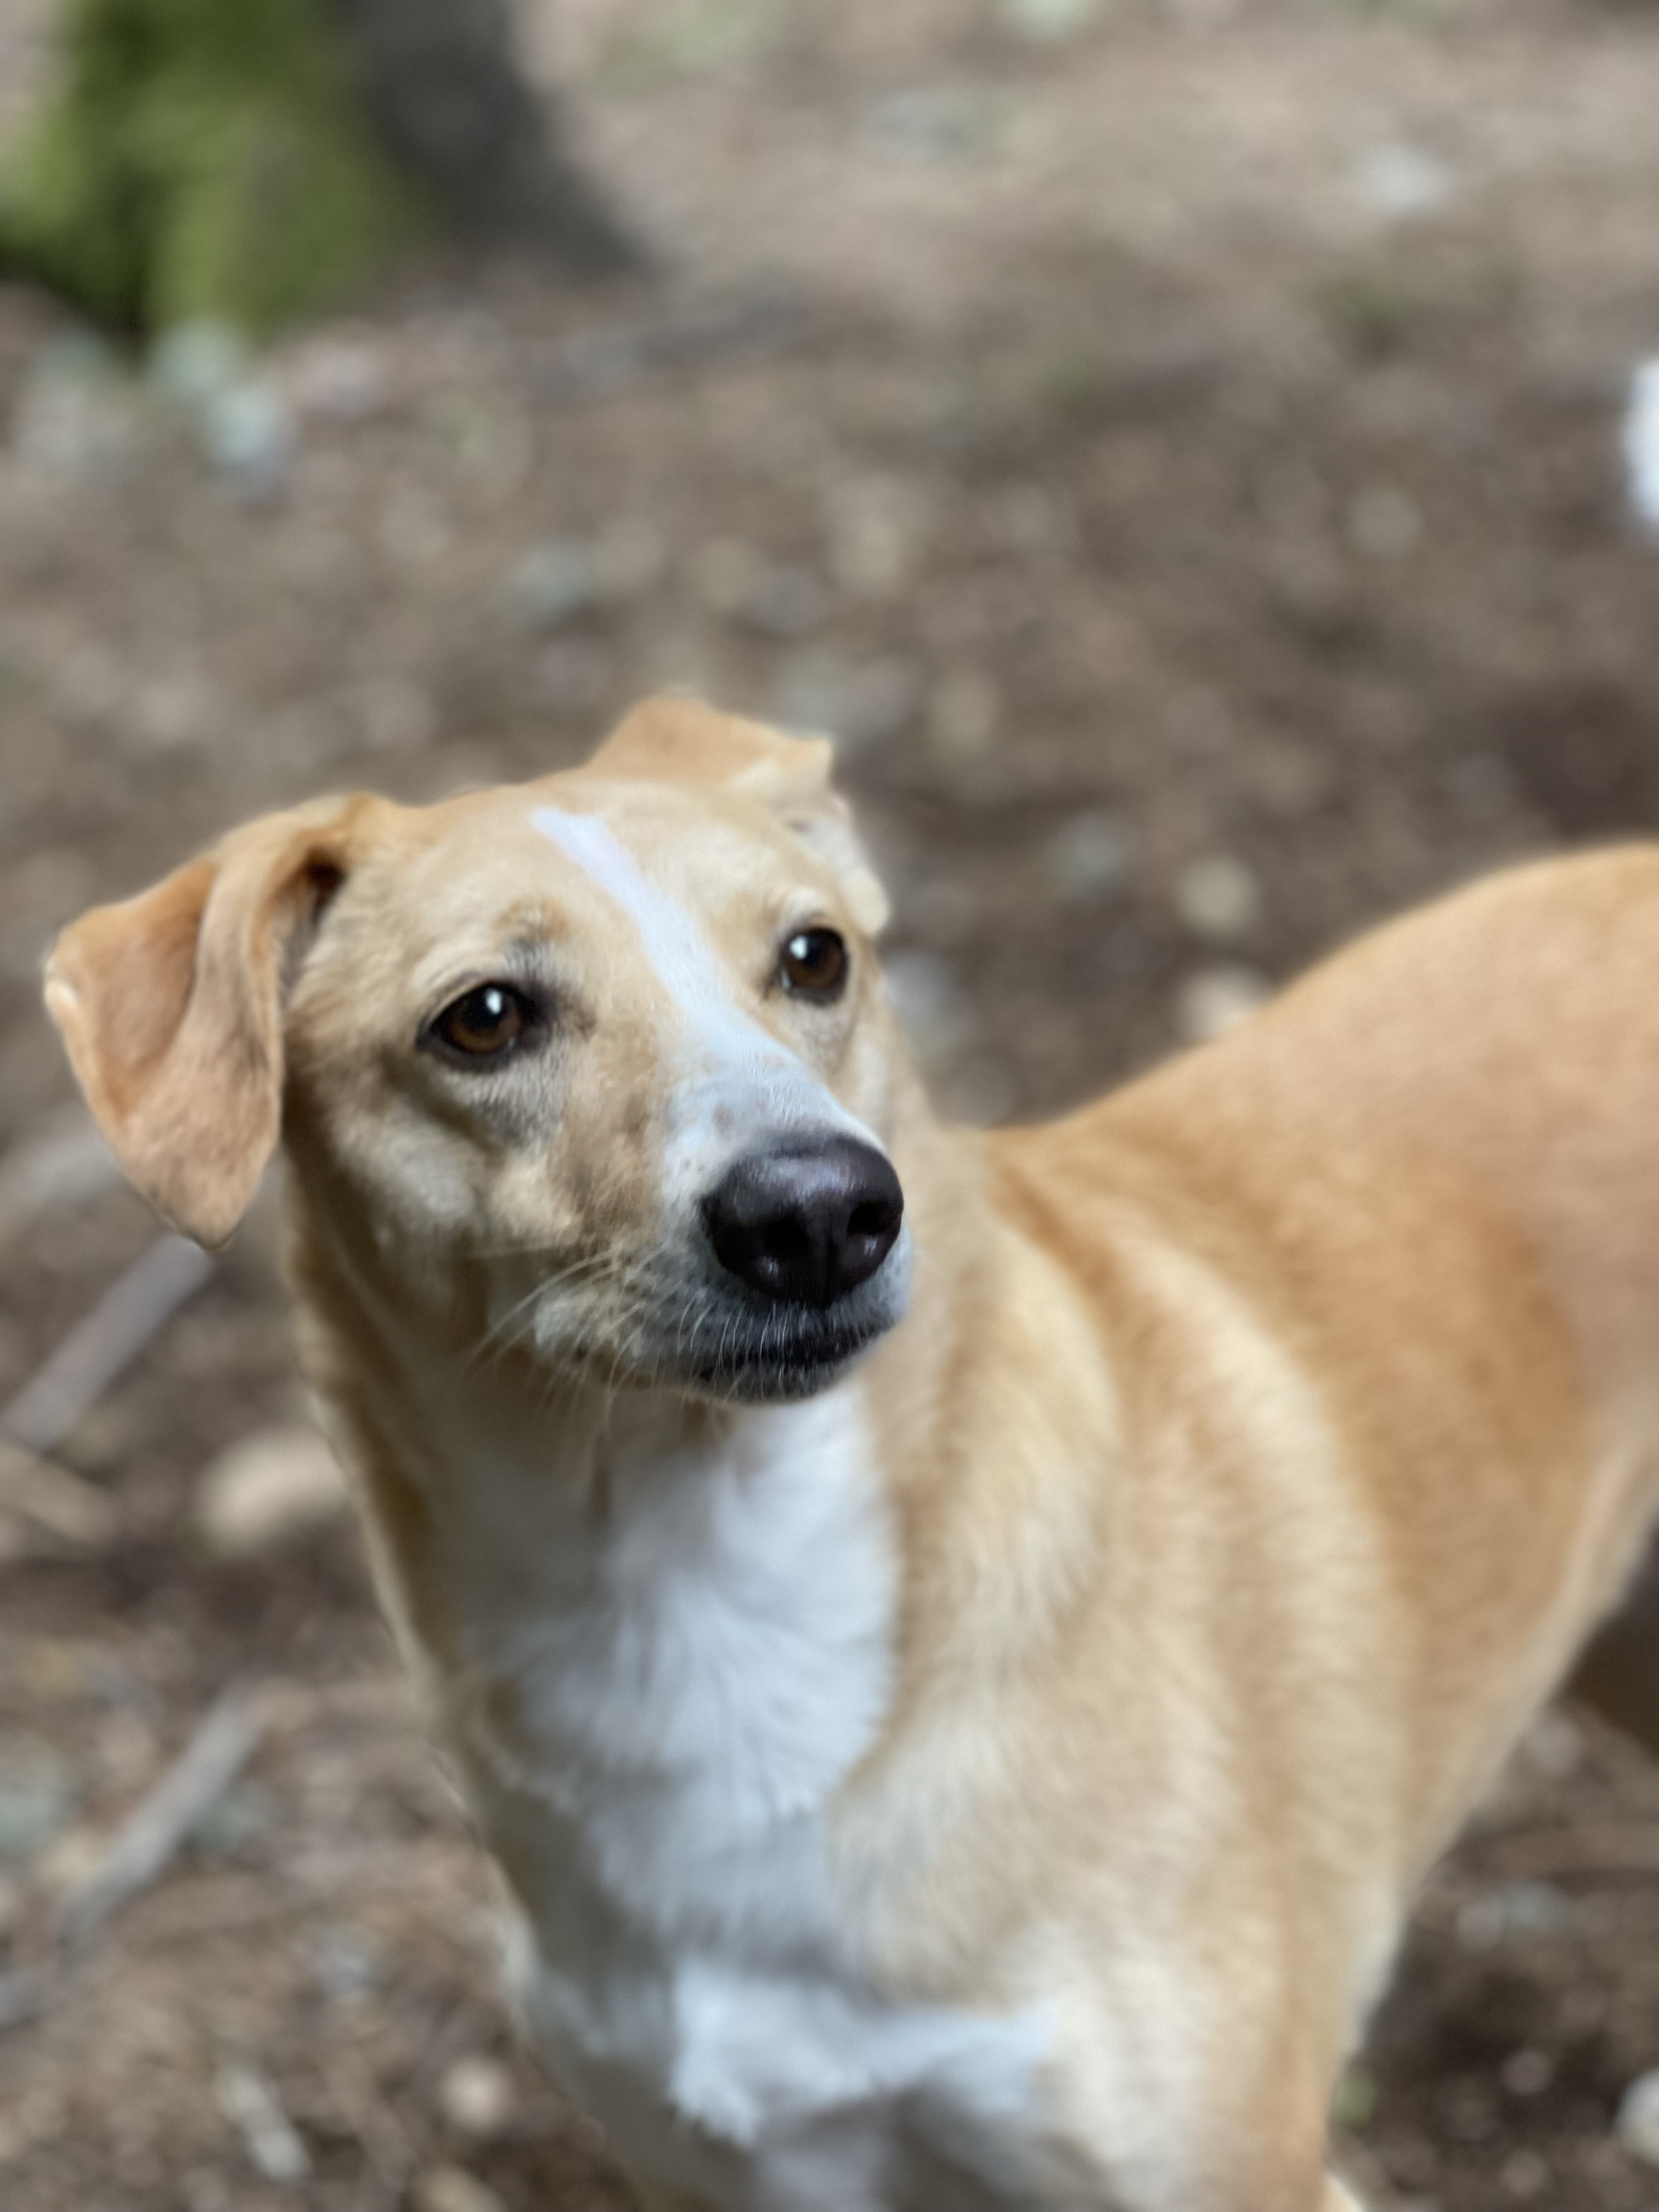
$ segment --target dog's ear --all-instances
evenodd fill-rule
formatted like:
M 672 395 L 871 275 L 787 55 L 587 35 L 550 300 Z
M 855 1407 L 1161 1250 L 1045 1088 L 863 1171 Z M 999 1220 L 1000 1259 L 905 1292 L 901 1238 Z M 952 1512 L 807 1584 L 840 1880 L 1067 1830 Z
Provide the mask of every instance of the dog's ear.
M 346 871 L 353 801 L 331 801 L 255 821 L 138 897 L 90 910 L 62 933 L 46 963 L 46 998 L 94 1115 L 131 1182 L 175 1226 L 208 1246 L 223 1243 L 240 1219 L 279 1139 L 283 1075 L 282 1002 L 311 928 Z
M 847 803 L 832 787 L 835 751 L 830 738 L 792 737 L 686 696 L 663 695 L 647 700 L 629 713 L 588 764 L 599 774 L 720 785 L 762 800 L 836 874 L 855 922 L 870 934 L 880 930 L 889 916 L 889 902 L 864 851 Z

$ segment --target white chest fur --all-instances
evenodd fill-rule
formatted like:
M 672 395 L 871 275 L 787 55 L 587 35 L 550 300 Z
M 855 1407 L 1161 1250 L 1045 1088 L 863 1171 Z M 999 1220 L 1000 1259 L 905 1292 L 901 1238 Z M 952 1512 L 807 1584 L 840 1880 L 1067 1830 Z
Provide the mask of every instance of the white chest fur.
M 579 1417 L 559 1433 L 445 1440 L 456 1479 L 439 1543 L 460 1666 L 443 1688 L 441 1723 L 488 1838 L 511 1872 L 525 1922 L 515 1945 L 523 2002 L 551 2063 L 646 2172 L 738 2212 L 872 2212 L 896 2200 L 891 2175 L 903 2135 L 946 2131 L 959 2166 L 976 2116 L 1023 2106 L 1042 2040 L 1036 2025 L 885 2001 L 861 1970 L 853 1911 L 838 1891 L 829 1814 L 833 1795 L 876 1737 L 891 1694 L 896 1557 L 856 1381 L 800 1407 L 752 1410 L 694 1425 L 640 1408 Z M 966 2175 L 939 2206 L 997 2202 Z M 982 2148 L 967 2160 L 991 2184 L 1003 2161 Z

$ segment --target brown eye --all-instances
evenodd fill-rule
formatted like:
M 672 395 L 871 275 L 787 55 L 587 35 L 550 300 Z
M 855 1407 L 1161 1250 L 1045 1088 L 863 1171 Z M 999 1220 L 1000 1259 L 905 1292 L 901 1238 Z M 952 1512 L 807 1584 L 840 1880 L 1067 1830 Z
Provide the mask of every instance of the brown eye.
M 781 955 L 780 978 L 785 988 L 791 993 L 827 1002 L 839 996 L 845 984 L 850 963 L 845 942 L 838 933 L 824 927 L 799 931 L 786 941 Z
M 429 1025 L 428 1036 L 453 1054 L 474 1060 L 499 1059 L 520 1044 L 541 1020 L 539 1011 L 532 1000 L 511 985 L 488 982 L 468 992 L 443 1010 Z

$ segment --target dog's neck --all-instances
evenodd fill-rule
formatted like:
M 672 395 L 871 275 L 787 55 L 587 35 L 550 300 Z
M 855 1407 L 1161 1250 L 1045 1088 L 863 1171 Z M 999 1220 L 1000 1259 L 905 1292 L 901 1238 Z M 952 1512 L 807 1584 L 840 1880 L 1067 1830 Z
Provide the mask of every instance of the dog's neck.
M 380 1261 L 302 1170 L 296 1178 L 295 1261 L 305 1363 L 358 1471 L 380 1592 L 427 1693 L 432 1723 L 462 1757 L 580 1797 L 603 1769 L 617 1785 L 674 1784 L 700 1829 L 713 1821 L 733 1836 L 821 1802 L 859 1762 L 889 1705 L 902 1595 L 897 1460 L 925 1456 L 938 1404 L 927 1370 L 945 1346 L 979 1194 L 971 1143 L 930 1127 L 902 1162 L 918 1245 L 912 1316 L 834 1387 L 799 1405 L 724 1407 L 652 1389 L 614 1392 L 449 1340 L 451 1310 L 414 1296 L 406 1270 Z

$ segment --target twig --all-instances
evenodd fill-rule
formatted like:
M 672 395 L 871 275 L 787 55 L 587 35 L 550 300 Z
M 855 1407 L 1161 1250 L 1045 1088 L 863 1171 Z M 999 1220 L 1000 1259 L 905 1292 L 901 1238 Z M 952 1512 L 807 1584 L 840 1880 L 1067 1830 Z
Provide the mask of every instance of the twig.
M 303 2141 L 288 2117 L 268 2076 L 251 2064 L 226 2061 L 216 2070 L 215 2094 L 222 2112 L 240 2135 L 254 2166 L 264 2179 L 276 2185 L 293 2185 L 309 2178 L 312 2162 Z
M 0 1414 L 0 1435 L 40 1455 L 50 1453 L 178 1309 L 204 1285 L 214 1265 L 210 1255 L 187 1239 L 170 1234 L 158 1237 L 104 1294 Z
M 204 1718 L 184 1753 L 118 1832 L 100 1865 L 65 1899 L 58 1914 L 58 1932 L 66 1946 L 83 1942 L 119 1907 L 159 1877 L 195 1826 L 232 1784 L 264 1734 L 264 1713 L 258 1702 L 246 1692 L 234 1688 L 222 1693 Z
M 121 1516 L 108 1494 L 63 1467 L 0 1437 L 0 1509 L 20 1516 L 64 1543 L 86 1549 L 100 1549 L 114 1540 Z
M 797 341 L 804 335 L 807 317 L 799 300 L 778 289 L 764 289 L 732 303 L 653 321 L 611 325 L 577 334 L 560 343 L 538 380 L 540 390 L 550 398 L 572 398 L 609 395 L 658 373 L 695 366 L 724 354 L 765 351 Z

